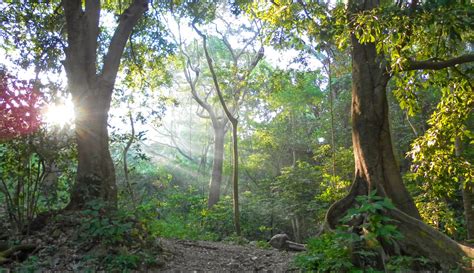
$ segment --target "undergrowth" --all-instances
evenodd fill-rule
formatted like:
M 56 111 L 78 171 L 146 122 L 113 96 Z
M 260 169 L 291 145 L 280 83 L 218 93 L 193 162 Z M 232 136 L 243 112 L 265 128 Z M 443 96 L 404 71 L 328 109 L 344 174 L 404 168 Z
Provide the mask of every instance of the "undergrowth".
M 89 205 L 88 209 L 82 211 L 80 215 L 81 220 L 77 239 L 78 243 L 90 247 L 86 254 L 83 258 L 84 262 L 84 269 L 90 269 L 91 266 L 95 266 L 94 270 L 100 270 L 122 272 L 132 270 L 145 270 L 151 268 L 158 267 L 162 265 L 160 258 L 162 251 L 161 247 L 158 242 L 157 234 L 154 230 L 154 222 L 153 217 L 157 217 L 146 207 L 138 207 L 134 210 L 119 209 L 114 211 L 107 211 L 102 203 L 94 203 Z
M 345 216 L 341 219 L 341 223 L 336 230 L 322 234 L 321 236 L 309 239 L 307 246 L 307 252 L 298 255 L 295 260 L 295 264 L 302 269 L 320 272 L 398 272 L 406 270 L 439 270 L 438 265 L 434 264 L 424 257 L 412 257 L 400 255 L 390 255 L 384 252 L 381 242 L 394 246 L 402 238 L 402 234 L 397 229 L 395 220 L 386 216 L 384 212 L 395 208 L 389 199 L 377 196 L 375 190 L 367 196 L 360 196 L 356 198 L 357 206 L 349 210 Z M 354 222 L 362 222 L 357 228 L 352 227 Z

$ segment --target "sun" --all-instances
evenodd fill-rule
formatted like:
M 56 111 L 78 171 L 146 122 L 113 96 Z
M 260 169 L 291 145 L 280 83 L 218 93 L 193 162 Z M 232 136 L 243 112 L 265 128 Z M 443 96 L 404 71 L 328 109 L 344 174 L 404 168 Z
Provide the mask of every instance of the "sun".
M 44 115 L 44 119 L 47 124 L 54 125 L 63 126 L 67 124 L 71 124 L 73 122 L 74 118 L 74 109 L 71 102 L 70 106 L 69 104 L 57 104 L 51 105 L 47 107 Z

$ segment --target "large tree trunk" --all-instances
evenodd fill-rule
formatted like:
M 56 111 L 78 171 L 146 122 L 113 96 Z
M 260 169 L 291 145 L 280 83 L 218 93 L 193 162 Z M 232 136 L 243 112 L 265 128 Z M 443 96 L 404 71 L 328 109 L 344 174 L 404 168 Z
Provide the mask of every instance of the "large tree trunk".
M 352 134 L 355 162 L 355 180 L 365 183 L 368 190 L 376 189 L 379 195 L 390 197 L 395 205 L 402 211 L 411 216 L 420 219 L 419 213 L 412 199 L 404 185 L 394 156 L 390 132 L 388 106 L 386 92 L 386 86 L 389 79 L 384 62 L 383 57 L 377 54 L 374 43 L 361 45 L 356 38 L 352 37 L 353 48 L 352 53 L 352 75 L 353 79 L 352 94 L 352 123 L 353 129 Z
M 225 131 L 225 126 L 214 126 L 214 145 L 213 158 L 212 173 L 210 182 L 209 187 L 208 204 L 208 208 L 210 208 L 218 202 L 220 198 L 220 193 L 222 178 L 223 163 L 224 153 L 224 144 L 226 129 Z
M 114 168 L 109 149 L 107 126 L 108 113 L 115 81 L 124 48 L 133 28 L 146 10 L 148 6 L 148 0 L 134 0 L 120 17 L 119 22 L 109 45 L 107 54 L 103 57 L 103 66 L 98 65 L 97 48 L 98 50 L 99 23 L 101 8 L 100 1 L 90 0 L 70 0 L 62 2 L 66 20 L 67 39 L 66 58 L 64 64 L 68 80 L 68 91 L 72 94 L 76 117 L 75 124 L 76 139 L 78 146 L 78 166 L 76 180 L 71 192 L 71 199 L 67 209 L 81 209 L 90 201 L 99 200 L 104 201 L 114 208 L 116 204 L 117 196 Z M 98 67 L 102 67 L 100 71 L 96 71 Z
M 389 77 L 383 56 L 377 54 L 374 43 L 361 44 L 356 37 L 352 34 L 352 120 L 353 132 L 352 136 L 355 161 L 355 176 L 353 184 L 348 195 L 331 206 L 327 213 L 326 218 L 329 228 L 333 228 L 338 224 L 339 220 L 354 203 L 356 195 L 364 195 L 375 189 L 378 195 L 390 198 L 397 208 L 388 214 L 398 221 L 398 228 L 404 236 L 400 243 L 403 253 L 417 256 L 422 255 L 440 263 L 448 268 L 461 264 L 463 256 L 473 256 L 472 250 L 453 241 L 448 237 L 420 221 L 420 215 L 412 199 L 403 183 L 393 152 L 390 134 L 386 88 Z M 349 8 L 352 13 L 377 7 L 379 2 L 375 0 L 355 0 L 349 2 Z
M 72 190 L 70 203 L 68 209 L 76 209 L 80 208 L 88 201 L 92 199 L 100 199 L 111 203 L 109 204 L 115 207 L 117 199 L 117 191 L 115 181 L 115 172 L 113 162 L 109 150 L 109 140 L 107 126 L 108 113 L 111 97 L 112 90 L 98 90 L 95 92 L 88 91 L 96 96 L 87 96 L 80 98 L 73 96 L 74 101 L 76 106 L 75 109 L 76 118 L 75 123 L 76 139 L 78 147 L 78 166 L 77 170 L 76 183 Z

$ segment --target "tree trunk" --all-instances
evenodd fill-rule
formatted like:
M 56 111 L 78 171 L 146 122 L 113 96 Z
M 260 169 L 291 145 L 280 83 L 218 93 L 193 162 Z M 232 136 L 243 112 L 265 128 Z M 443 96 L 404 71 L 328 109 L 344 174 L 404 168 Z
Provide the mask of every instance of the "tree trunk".
M 109 140 L 107 126 L 108 113 L 111 97 L 111 91 L 99 90 L 97 92 L 91 91 L 85 91 L 89 93 L 108 94 L 110 95 L 92 95 L 81 97 L 73 94 L 73 99 L 75 103 L 75 112 L 76 118 L 75 123 L 76 139 L 78 147 L 78 165 L 75 186 L 72 188 L 71 199 L 67 209 L 80 209 L 89 201 L 99 199 L 110 203 L 111 206 L 115 206 L 117 199 L 117 190 L 115 182 L 115 172 L 113 163 L 109 149 Z
M 459 179 L 462 184 L 462 193 L 464 212 L 465 223 L 465 227 L 467 232 L 467 239 L 471 241 L 474 237 L 474 213 L 472 205 L 473 199 L 473 194 L 474 196 L 472 184 L 473 183 L 469 182 L 465 183 L 462 177 Z M 455 157 L 461 157 L 462 150 L 462 146 L 460 138 L 456 136 L 455 143 Z
M 355 163 L 355 176 L 349 199 L 336 203 L 328 212 L 337 211 L 340 217 L 354 202 L 353 196 L 366 194 L 370 191 L 376 189 L 379 195 L 391 198 L 396 207 L 412 217 L 421 219 L 413 200 L 404 186 L 393 152 L 388 115 L 388 106 L 386 92 L 386 88 L 389 78 L 383 57 L 377 54 L 374 43 L 361 44 L 353 34 L 352 39 L 352 124 L 353 128 L 352 135 Z M 330 226 L 336 225 L 339 217 L 330 220 Z
M 70 0 L 62 1 L 66 22 L 67 40 L 66 57 L 64 65 L 68 81 L 68 91 L 72 94 L 76 117 L 75 128 L 78 153 L 78 166 L 75 183 L 71 192 L 71 199 L 67 209 L 81 209 L 90 201 L 98 200 L 105 201 L 110 207 L 116 207 L 117 191 L 115 181 L 115 172 L 109 149 L 107 125 L 108 114 L 113 90 L 123 51 L 132 30 L 149 6 L 147 0 L 134 0 L 127 9 L 123 12 L 110 42 L 107 53 L 103 58 L 103 65 L 98 65 L 99 22 L 101 9 L 100 1 L 86 0 Z M 97 71 L 97 67 L 101 67 L 101 71 Z
M 229 118 L 232 124 L 232 132 L 233 132 L 232 136 L 233 146 L 233 172 L 232 176 L 233 186 L 233 201 L 234 221 L 236 233 L 239 236 L 241 236 L 240 213 L 239 208 L 239 200 L 238 177 L 239 166 L 238 149 L 238 137 L 237 133 L 238 127 L 238 120 L 233 118 L 231 119 Z
M 220 198 L 220 191 L 222 179 L 223 162 L 224 152 L 225 127 L 221 126 L 214 126 L 214 144 L 212 174 L 209 187 L 208 204 L 208 208 L 210 208 L 218 202 Z
M 354 205 L 356 196 L 368 194 L 371 190 L 377 190 L 378 195 L 390 198 L 397 208 L 389 212 L 390 216 L 398 221 L 398 228 L 405 237 L 399 242 L 402 250 L 406 254 L 417 256 L 421 255 L 435 261 L 448 268 L 457 266 L 462 263 L 462 257 L 466 255 L 471 257 L 474 253 L 470 249 L 455 242 L 443 234 L 420 221 L 420 215 L 412 199 L 404 185 L 394 156 L 390 134 L 386 88 L 389 78 L 383 56 L 377 54 L 374 43 L 361 44 L 353 34 L 351 38 L 352 46 L 352 121 L 353 131 L 352 135 L 355 161 L 355 179 L 348 195 L 331 206 L 327 213 L 326 218 L 329 228 L 333 228 L 338 224 L 340 217 L 346 213 L 347 209 Z M 364 10 L 369 10 L 378 6 L 378 0 L 354 1 L 349 2 L 349 8 L 352 13 Z
M 474 193 L 472 185 L 472 183 L 466 183 L 463 187 L 462 193 L 463 199 L 464 212 L 466 225 L 467 235 L 467 239 L 470 240 L 474 239 L 474 220 L 473 199 Z
M 130 195 L 131 200 L 134 206 L 135 208 L 136 206 L 136 201 L 134 191 L 130 181 L 129 176 L 130 171 L 128 167 L 128 152 L 135 140 L 135 129 L 134 120 L 131 111 L 129 111 L 128 114 L 131 130 L 130 135 L 125 147 L 124 148 L 122 156 L 123 156 L 123 167 L 125 183 Z

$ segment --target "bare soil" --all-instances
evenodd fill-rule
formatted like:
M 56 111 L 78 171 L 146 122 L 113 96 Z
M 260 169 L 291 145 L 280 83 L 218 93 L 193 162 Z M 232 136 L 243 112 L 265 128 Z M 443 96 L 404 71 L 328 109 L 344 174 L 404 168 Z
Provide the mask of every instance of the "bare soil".
M 263 249 L 248 245 L 236 245 L 225 243 L 216 242 L 162 239 L 160 239 L 166 256 L 166 265 L 159 271 L 168 272 L 294 272 L 299 271 L 291 265 L 294 257 L 297 253 L 270 249 Z

